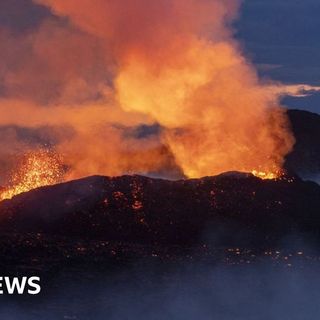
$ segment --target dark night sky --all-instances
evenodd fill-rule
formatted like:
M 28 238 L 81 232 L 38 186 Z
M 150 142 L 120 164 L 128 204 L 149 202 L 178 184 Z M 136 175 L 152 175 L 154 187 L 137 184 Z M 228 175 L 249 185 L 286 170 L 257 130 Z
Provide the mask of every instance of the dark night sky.
M 320 28 L 320 0 L 245 0 L 240 21 L 237 23 L 238 37 L 244 41 L 245 48 L 249 56 L 257 65 L 262 75 L 266 76 L 289 83 L 304 83 L 316 85 L 320 85 L 320 36 L 319 32 Z M 315 94 L 306 98 L 289 98 L 285 99 L 285 103 L 291 107 L 297 108 L 301 108 L 320 113 L 320 94 Z
M 246 54 L 257 66 L 262 76 L 290 83 L 302 83 L 320 85 L 320 0 L 245 0 L 242 9 L 240 19 L 236 24 L 237 36 L 243 43 Z M 45 8 L 32 4 L 31 0 L 0 0 L 0 24 L 13 31 L 18 33 L 35 27 L 44 19 L 52 14 Z M 320 93 L 304 98 L 285 98 L 285 103 L 291 107 L 301 108 L 320 113 Z

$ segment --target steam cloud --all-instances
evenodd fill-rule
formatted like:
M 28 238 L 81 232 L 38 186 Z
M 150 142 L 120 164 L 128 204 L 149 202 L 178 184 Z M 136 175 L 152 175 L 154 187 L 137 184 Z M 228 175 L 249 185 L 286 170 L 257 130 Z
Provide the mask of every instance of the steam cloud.
M 0 30 L 0 37 L 3 49 L 0 54 L 0 73 L 4 94 L 0 102 L 0 125 L 33 128 L 46 127 L 55 132 L 55 148 L 64 157 L 66 164 L 70 169 L 68 179 L 93 174 L 116 175 L 131 172 L 147 173 L 165 171 L 169 176 L 172 172 L 191 177 L 198 177 L 232 170 L 273 172 L 281 168 L 284 156 L 291 150 L 294 140 L 288 128 L 287 117 L 279 105 L 280 85 L 261 83 L 253 67 L 243 56 L 239 45 L 233 38 L 232 21 L 236 19 L 239 8 L 239 0 L 166 0 L 160 1 L 138 0 L 110 1 L 100 0 L 33 0 L 50 8 L 55 17 L 46 20 L 38 29 L 23 35 L 12 35 L 6 30 Z M 159 132 L 137 136 L 135 127 L 159 125 Z

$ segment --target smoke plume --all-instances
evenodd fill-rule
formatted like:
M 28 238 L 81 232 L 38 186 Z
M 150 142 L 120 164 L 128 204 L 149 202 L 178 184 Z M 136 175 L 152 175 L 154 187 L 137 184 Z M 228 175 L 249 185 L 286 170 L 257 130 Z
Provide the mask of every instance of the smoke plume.
M 55 146 L 70 168 L 69 177 L 73 178 L 90 174 L 101 174 L 114 175 L 129 172 L 143 173 L 176 170 L 188 177 L 198 177 L 232 170 L 249 171 L 277 172 L 282 166 L 284 157 L 291 149 L 294 141 L 289 129 L 286 115 L 279 105 L 280 90 L 270 89 L 270 85 L 260 82 L 253 66 L 245 59 L 240 46 L 233 38 L 232 22 L 236 19 L 239 9 L 239 0 L 166 0 L 160 1 L 138 0 L 68 0 L 33 0 L 38 4 L 47 6 L 56 18 L 45 22 L 38 29 L 22 39 L 8 35 L 5 31 L 0 34 L 6 44 L 8 54 L 4 60 L 13 63 L 0 66 L 6 97 L 0 101 L 1 125 L 18 125 L 24 127 L 34 127 L 44 126 L 68 128 L 74 132 Z M 159 132 L 136 137 L 133 129 L 142 125 L 151 126 L 155 124 L 159 126 Z M 18 48 L 12 53 L 12 47 Z

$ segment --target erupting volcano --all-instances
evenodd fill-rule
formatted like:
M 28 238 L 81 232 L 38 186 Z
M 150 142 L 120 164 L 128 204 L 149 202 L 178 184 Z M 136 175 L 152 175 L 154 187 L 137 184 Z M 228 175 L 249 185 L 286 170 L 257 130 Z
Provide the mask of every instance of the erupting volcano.
M 138 0 L 115 1 L 95 0 L 33 0 L 50 9 L 53 14 L 64 19 L 65 25 L 61 26 L 51 23 L 44 24 L 25 41 L 33 50 L 32 70 L 42 70 L 43 65 L 48 65 L 46 79 L 50 84 L 52 79 L 52 92 L 40 95 L 48 87 L 39 90 L 39 96 L 26 99 L 3 99 L 0 104 L 1 124 L 21 126 L 29 129 L 48 128 L 54 138 L 54 147 L 57 153 L 62 155 L 68 171 L 64 179 L 69 180 L 97 174 L 111 176 L 135 173 L 147 175 L 160 172 L 162 177 L 168 177 L 168 172 L 179 172 L 181 178 L 198 178 L 230 171 L 250 172 L 263 179 L 274 179 L 280 177 L 285 157 L 292 149 L 294 141 L 285 109 L 281 107 L 279 101 L 282 85 L 260 80 L 253 66 L 245 57 L 238 42 L 234 38 L 232 25 L 238 14 L 239 0 L 164 0 L 160 1 Z M 40 157 L 40 174 L 32 174 L 39 169 L 29 167 L 31 174 L 15 173 L 11 185 L 1 198 L 6 198 L 23 191 L 60 181 L 60 170 L 55 157 Z M 17 87 L 25 80 L 27 72 L 10 77 L 8 83 Z M 47 176 L 43 178 L 43 172 L 47 170 Z
M 0 319 L 140 319 L 230 320 L 237 319 L 318 319 L 315 281 L 320 271 L 320 115 L 290 108 L 300 105 L 295 99 L 318 98 L 316 48 L 312 37 L 301 48 L 299 36 L 305 31 L 312 34 L 313 15 L 303 27 L 295 28 L 284 8 L 294 7 L 294 18 L 304 22 L 309 18 L 302 15 L 316 10 L 317 4 L 292 1 L 194 0 L 0 0 L 0 298 Z M 298 272 L 310 279 L 310 292 L 304 284 L 299 288 Z M 41 288 L 37 294 L 29 290 L 31 279 L 35 279 Z M 281 38 L 281 19 L 288 33 L 286 39 Z M 283 274 L 287 275 L 288 290 L 284 290 Z M 294 56 L 299 56 L 299 65 L 294 65 Z M 248 292 L 254 283 L 254 295 Z M 290 301 L 299 292 L 299 299 Z

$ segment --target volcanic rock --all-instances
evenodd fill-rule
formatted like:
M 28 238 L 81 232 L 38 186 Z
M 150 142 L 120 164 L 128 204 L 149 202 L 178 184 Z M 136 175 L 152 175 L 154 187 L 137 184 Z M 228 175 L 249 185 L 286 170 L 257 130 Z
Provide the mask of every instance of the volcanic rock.
M 320 182 L 320 115 L 305 111 L 299 110 L 288 110 L 288 115 L 290 120 L 293 133 L 296 139 L 296 143 L 292 152 L 287 156 L 286 163 L 286 167 L 300 175 L 301 177 L 309 179 L 316 179 Z
M 3 233 L 41 233 L 87 239 L 99 239 L 134 243 L 191 246 L 195 244 L 211 242 L 218 246 L 231 245 L 243 246 L 274 245 L 287 237 L 294 236 L 314 241 L 320 240 L 320 186 L 312 182 L 305 182 L 297 178 L 288 177 L 278 180 L 262 180 L 249 174 L 230 173 L 212 177 L 207 177 L 200 179 L 172 181 L 136 176 L 109 177 L 95 176 L 58 185 L 40 188 L 17 196 L 10 200 L 6 200 L 0 203 L 0 228 Z

